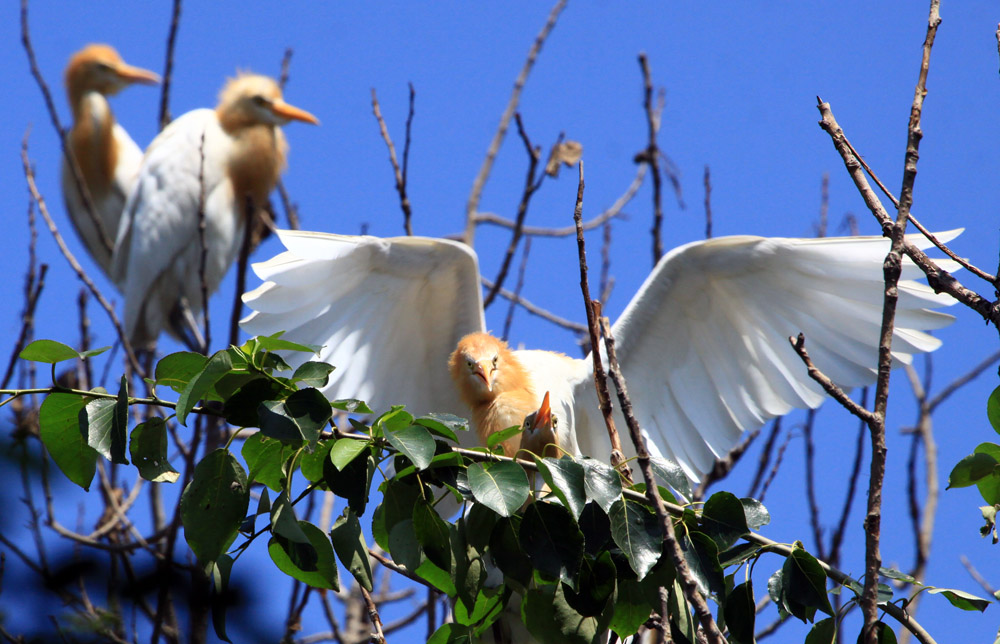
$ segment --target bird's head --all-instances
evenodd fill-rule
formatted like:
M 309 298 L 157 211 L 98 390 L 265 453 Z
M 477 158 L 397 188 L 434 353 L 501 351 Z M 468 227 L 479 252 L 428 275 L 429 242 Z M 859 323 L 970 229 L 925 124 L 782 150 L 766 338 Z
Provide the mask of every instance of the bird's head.
M 492 400 L 503 389 L 505 372 L 511 363 L 513 356 L 506 343 L 486 333 L 473 333 L 462 338 L 449 359 L 450 373 L 463 398 L 470 404 Z
M 292 120 L 318 125 L 319 121 L 314 115 L 284 101 L 280 87 L 273 79 L 261 75 L 242 73 L 229 80 L 220 92 L 218 105 L 216 109 L 220 122 L 227 131 L 260 124 L 278 126 L 286 124 Z
M 155 84 L 160 83 L 160 77 L 154 72 L 127 64 L 113 47 L 103 44 L 91 44 L 80 50 L 71 57 L 65 71 L 65 83 L 72 100 L 89 91 L 95 91 L 107 95 L 113 95 L 132 83 Z

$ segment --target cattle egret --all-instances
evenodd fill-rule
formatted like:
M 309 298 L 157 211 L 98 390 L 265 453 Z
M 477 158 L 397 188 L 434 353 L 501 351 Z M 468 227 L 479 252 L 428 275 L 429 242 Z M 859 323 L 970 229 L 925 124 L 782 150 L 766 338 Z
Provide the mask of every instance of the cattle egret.
M 65 83 L 69 102 L 73 112 L 73 124 L 66 141 L 77 164 L 93 206 L 93 214 L 100 223 L 100 229 L 94 222 L 94 218 L 88 213 L 69 162 L 64 156 L 62 164 L 62 187 L 65 204 L 71 221 L 88 251 L 104 272 L 108 273 L 111 262 L 111 246 L 114 242 L 125 201 L 142 160 L 142 150 L 116 121 L 106 98 L 134 83 L 157 84 L 160 77 L 153 72 L 126 64 L 114 48 L 103 44 L 92 44 L 72 55 L 65 71 Z
M 802 331 L 815 365 L 843 387 L 861 386 L 875 380 L 883 297 L 882 264 L 890 243 L 881 237 L 797 239 L 738 236 L 692 242 L 663 256 L 613 327 L 620 365 L 627 380 L 635 414 L 649 440 L 651 453 L 674 460 L 695 480 L 735 443 L 742 432 L 796 408 L 815 408 L 826 398 L 787 340 Z M 471 417 L 481 437 L 518 420 L 515 412 L 538 410 L 544 392 L 550 395 L 556 441 L 568 453 L 607 458 L 611 450 L 592 379 L 592 361 L 539 350 L 511 350 L 485 332 L 477 259 L 473 249 L 453 241 L 412 237 L 385 239 L 281 230 L 278 234 L 287 251 L 253 268 L 265 283 L 243 297 L 254 312 L 243 321 L 243 329 L 256 335 L 286 331 L 286 340 L 323 346 L 319 359 L 338 366 L 323 391 L 333 398 L 361 398 L 378 408 L 401 402 L 416 413 L 447 412 Z M 954 302 L 919 282 L 921 270 L 904 259 L 892 351 L 897 362 L 908 363 L 914 354 L 938 348 L 940 341 L 924 332 L 950 324 L 952 317 L 930 309 Z M 931 246 L 924 237 L 909 237 L 919 247 Z M 626 457 L 635 454 L 629 440 L 625 440 Z M 940 235 L 949 240 L 961 231 Z M 490 409 L 500 399 L 500 412 Z
M 237 255 L 242 239 L 249 199 L 254 212 L 263 207 L 285 164 L 287 145 L 279 126 L 295 120 L 318 125 L 315 116 L 284 101 L 278 83 L 265 76 L 242 74 L 225 83 L 216 109 L 197 109 L 180 116 L 150 143 L 125 207 L 116 242 L 112 276 L 125 293 L 125 331 L 140 348 L 152 345 L 164 327 L 181 336 L 184 311 L 199 312 L 202 308 L 200 264 L 199 204 L 203 205 L 205 225 L 204 240 L 207 251 L 204 278 L 208 293 L 214 292 Z

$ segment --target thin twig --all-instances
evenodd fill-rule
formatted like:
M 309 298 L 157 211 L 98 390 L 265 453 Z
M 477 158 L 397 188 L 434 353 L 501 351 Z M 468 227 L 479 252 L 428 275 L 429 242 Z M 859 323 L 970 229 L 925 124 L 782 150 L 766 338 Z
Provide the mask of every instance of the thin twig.
M 599 300 L 605 304 L 609 302 L 614 287 L 615 279 L 611 274 L 611 257 L 612 227 L 610 221 L 606 221 L 602 229 L 601 266 L 599 284 Z
M 556 315 L 539 306 L 534 304 L 525 298 L 506 289 L 501 289 L 499 292 L 501 296 L 522 307 L 526 311 L 562 328 L 577 334 L 582 335 L 587 333 L 587 327 L 581 324 Z M 482 284 L 487 288 L 492 288 L 493 282 L 487 278 L 480 277 Z
M 398 162 L 394 145 L 390 136 L 381 112 L 375 89 L 371 88 L 371 96 L 373 113 L 377 120 L 382 137 L 388 149 L 391 164 L 393 169 L 396 189 L 400 199 L 400 204 L 404 217 L 404 230 L 409 237 L 413 235 L 411 220 L 412 213 L 410 201 L 408 197 L 403 173 Z M 411 93 L 410 106 L 411 111 L 408 120 L 408 125 L 412 118 L 413 96 L 412 83 L 410 89 Z M 407 135 L 407 146 L 410 138 Z
M 125 334 L 122 326 L 113 308 L 84 270 L 68 248 L 48 210 L 44 199 L 38 190 L 28 152 L 27 139 L 24 139 L 21 152 L 23 168 L 29 191 L 47 225 L 61 252 L 79 278 L 86 286 L 110 318 L 132 367 L 141 377 L 145 377 L 145 372 L 141 367 L 136 357 L 131 344 Z
M 525 274 L 531 247 L 531 238 L 526 238 L 522 253 L 522 258 L 518 270 L 517 279 L 513 293 L 514 296 L 519 298 L 525 281 Z M 508 338 L 516 308 L 516 302 L 511 298 L 508 308 L 503 328 L 502 338 L 505 342 Z
M 528 154 L 529 162 L 524 186 L 518 208 L 512 235 L 493 286 L 489 290 L 483 300 L 484 309 L 488 308 L 492 303 L 506 278 L 515 252 L 522 236 L 523 225 L 525 220 L 532 195 L 537 191 L 546 175 L 543 173 L 537 182 L 535 176 L 541 153 L 540 147 L 533 146 L 524 128 L 520 113 L 516 113 L 515 118 L 518 132 Z
M 648 164 L 652 168 L 654 220 L 651 232 L 653 243 L 653 267 L 658 262 L 663 253 L 663 246 L 661 236 L 663 217 L 661 187 L 662 181 L 660 171 L 660 153 L 657 143 L 657 135 L 660 125 L 662 113 L 654 104 L 652 79 L 647 56 L 643 51 L 638 58 L 643 77 L 644 89 L 644 109 L 646 114 L 648 138 L 646 148 L 636 156 L 637 162 Z
M 21 352 L 34 329 L 34 313 L 41 293 L 44 287 L 48 265 L 44 264 L 36 268 L 36 251 L 37 231 L 34 212 L 34 201 L 30 200 L 28 210 L 28 222 L 30 234 L 29 240 L 28 267 L 26 274 L 24 291 L 25 303 L 22 313 L 22 324 L 3 378 L 0 382 L 0 389 L 5 389 L 11 380 Z
M 243 307 L 242 297 L 246 289 L 246 277 L 250 253 L 252 249 L 252 238 L 255 221 L 255 212 L 253 199 L 248 195 L 244 211 L 244 231 L 237 263 L 236 284 L 230 322 L 229 344 L 233 346 L 238 345 L 239 333 L 239 323 Z
M 960 561 L 975 582 L 980 585 L 986 593 L 992 596 L 996 596 L 997 591 L 978 571 L 972 564 L 968 558 L 964 555 L 960 555 Z
M 631 481 L 622 446 L 612 413 L 612 408 L 606 376 L 599 349 L 600 345 L 599 340 L 600 334 L 598 321 L 601 316 L 599 302 L 591 299 L 586 258 L 585 243 L 581 224 L 584 187 L 584 167 L 582 159 L 579 164 L 579 179 L 576 203 L 573 216 L 577 227 L 577 243 L 579 260 L 580 282 L 588 322 L 587 329 L 589 335 L 594 373 L 594 382 L 600 408 L 609 436 L 612 449 L 610 459 L 612 466 L 621 473 L 626 480 Z
M 705 239 L 712 239 L 712 228 L 713 224 L 711 204 L 711 192 L 712 190 L 710 172 L 710 167 L 706 164 L 704 168 L 703 182 L 704 188 L 705 229 Z
M 98 238 L 109 255 L 113 252 L 114 243 L 95 209 L 94 201 L 68 140 L 67 132 L 62 125 L 49 88 L 40 71 L 30 38 L 28 18 L 28 0 L 22 0 L 20 13 L 22 44 L 27 54 L 32 75 L 35 79 L 43 96 L 50 119 L 57 134 L 77 191 L 90 223 L 98 233 Z M 27 134 L 25 134 L 25 146 L 27 139 Z
M 608 209 L 591 219 L 582 223 L 583 230 L 588 231 L 603 225 L 612 219 L 619 217 L 624 217 L 622 210 L 633 198 L 643 183 L 647 170 L 647 165 L 639 165 L 635 177 L 626 190 Z M 561 237 L 574 236 L 576 232 L 576 225 L 557 228 L 529 226 L 522 226 L 522 232 L 523 236 L 544 237 Z M 491 224 L 511 229 L 517 224 L 511 220 L 490 212 L 478 212 L 475 217 L 476 223 Z
M 698 487 L 692 495 L 692 499 L 696 501 L 702 499 L 711 485 L 725 478 L 729 474 L 761 432 L 762 427 L 757 427 L 747 433 L 740 443 L 729 450 L 725 456 L 716 458 L 712 467 L 701 480 Z
M 755 498 L 763 480 L 764 474 L 767 470 L 776 440 L 781 428 L 781 416 L 775 418 L 771 425 L 771 429 L 761 451 L 756 472 L 752 483 L 748 490 L 747 495 Z
M 549 13 L 547 21 L 535 39 L 515 83 L 509 100 L 480 169 L 474 181 L 466 207 L 466 224 L 463 241 L 470 246 L 474 244 L 476 217 L 481 195 L 512 118 L 517 108 L 522 90 L 545 41 L 555 25 L 560 14 L 566 5 L 566 0 L 558 0 Z
M 359 586 L 360 591 L 365 601 L 367 607 L 370 620 L 375 630 L 373 634 L 373 640 L 380 644 L 386 644 L 385 636 L 383 632 L 381 619 L 376 606 L 367 590 L 363 587 Z
M 831 537 L 828 561 L 833 565 L 838 565 L 840 557 L 840 550 L 847 527 L 863 459 L 866 424 L 861 420 L 858 429 L 858 436 L 855 448 L 855 456 L 850 475 L 847 480 L 848 485 L 839 522 Z M 860 406 L 866 407 L 869 388 L 865 387 L 862 390 Z
M 280 67 L 278 82 L 279 88 L 284 92 L 290 77 L 290 64 L 294 52 L 291 47 L 287 47 L 284 51 Z
M 637 454 L 637 458 L 646 486 L 646 496 L 656 513 L 663 535 L 664 546 L 672 560 L 677 576 L 686 597 L 693 609 L 709 642 L 724 644 L 725 640 L 704 598 L 698 589 L 697 581 L 689 569 L 675 532 L 672 519 L 667 515 L 652 468 L 645 438 L 634 414 L 627 390 L 627 385 L 619 366 L 609 320 L 601 316 L 600 323 L 607 353 L 610 374 L 618 393 L 619 403 Z M 666 593 L 661 591 L 661 617 L 666 619 L 667 613 Z M 595 345 L 593 353 L 599 353 Z
M 805 347 L 805 337 L 801 332 L 796 338 L 790 337 L 789 342 L 807 368 L 808 375 L 815 381 L 834 399 L 854 415 L 867 423 L 875 422 L 874 413 L 860 406 L 848 397 L 842 389 L 815 367 Z
M 169 108 L 169 98 L 171 86 L 175 46 L 179 25 L 182 1 L 174 0 L 170 25 L 167 40 L 165 65 L 162 80 L 158 122 L 159 130 L 163 130 L 172 120 Z
M 927 403 L 928 410 L 932 413 L 942 403 L 946 400 L 959 389 L 983 373 L 1000 359 L 1000 351 L 997 351 L 982 361 L 965 374 L 956 379 L 940 391 L 937 395 L 930 399 Z

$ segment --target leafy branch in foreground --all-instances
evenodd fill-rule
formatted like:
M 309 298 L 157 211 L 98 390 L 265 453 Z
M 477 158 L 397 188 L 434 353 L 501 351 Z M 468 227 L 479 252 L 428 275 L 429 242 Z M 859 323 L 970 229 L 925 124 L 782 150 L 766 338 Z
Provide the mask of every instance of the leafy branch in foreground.
M 168 460 L 170 439 L 196 415 L 210 416 L 231 426 L 225 445 L 204 449 L 180 497 L 179 515 L 187 542 L 214 587 L 213 620 L 217 635 L 226 640 L 224 595 L 233 567 L 258 538 L 267 535 L 267 552 L 278 569 L 313 589 L 340 590 L 338 562 L 365 592 L 373 589 L 372 557 L 413 580 L 449 596 L 454 618 L 430 636 L 433 643 L 465 642 L 521 621 L 536 639 L 546 642 L 595 642 L 609 629 L 623 639 L 645 628 L 663 628 L 674 641 L 696 642 L 698 625 L 663 547 L 659 526 L 645 496 L 645 484 L 628 485 L 609 464 L 587 457 L 512 459 L 498 455 L 499 447 L 463 449 L 456 445 L 469 423 L 451 415 L 414 416 L 398 405 L 375 417 L 364 401 L 328 401 L 321 393 L 335 367 L 321 362 L 307 362 L 293 370 L 279 352 L 315 350 L 274 336 L 255 338 L 209 356 L 185 352 L 170 354 L 158 362 L 146 398 L 130 397 L 124 376 L 115 395 L 100 388 L 84 392 L 55 385 L 44 389 L 4 391 L 6 402 L 31 393 L 46 394 L 39 413 L 40 439 L 69 481 L 89 490 L 100 457 L 121 465 L 133 464 L 145 480 L 175 484 L 182 475 Z M 847 609 L 860 598 L 862 584 L 822 564 L 797 542 L 790 548 L 769 544 L 755 532 L 771 520 L 767 510 L 756 500 L 718 491 L 703 504 L 677 504 L 690 496 L 689 482 L 675 464 L 653 458 L 659 494 L 669 507 L 683 554 L 701 592 L 718 604 L 717 621 L 731 643 L 753 642 L 756 611 L 752 572 L 766 553 L 782 555 L 783 565 L 769 577 L 766 590 L 782 616 L 813 623 L 807 642 L 831 642 Z M 347 502 L 329 532 L 297 516 L 296 505 L 316 493 L 330 492 Z M 23 350 L 22 358 L 50 364 L 89 357 L 54 341 L 36 341 Z M 920 586 L 965 610 L 983 610 L 989 602 L 961 591 Z M 375 480 L 382 498 L 370 514 L 374 545 L 368 545 L 363 527 Z M 128 431 L 131 405 L 161 410 L 165 416 L 151 415 Z M 878 601 L 891 615 L 901 614 L 886 584 Z M 845 588 L 852 598 L 835 612 L 828 595 Z M 352 432 L 339 430 L 332 416 L 347 413 Z M 658 615 L 662 588 L 668 593 L 667 615 Z M 916 583 L 896 571 L 882 570 L 884 577 Z M 261 490 L 251 510 L 251 487 Z

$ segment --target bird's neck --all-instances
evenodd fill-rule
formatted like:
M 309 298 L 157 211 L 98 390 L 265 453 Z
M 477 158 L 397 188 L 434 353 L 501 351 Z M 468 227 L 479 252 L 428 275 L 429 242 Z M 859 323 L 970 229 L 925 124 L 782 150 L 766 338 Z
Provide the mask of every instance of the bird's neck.
M 258 124 L 239 129 L 233 136 L 234 148 L 230 158 L 228 170 L 238 207 L 243 211 L 248 197 L 252 198 L 255 208 L 262 208 L 269 194 L 276 184 L 279 176 L 285 165 L 287 146 L 281 130 L 269 125 Z
M 71 85 L 70 93 L 74 114 L 74 123 L 69 135 L 69 144 L 88 188 L 94 197 L 99 197 L 110 189 L 118 159 L 118 148 L 114 139 L 114 131 L 115 119 L 106 98 L 98 92 L 92 91 L 74 92 Z

